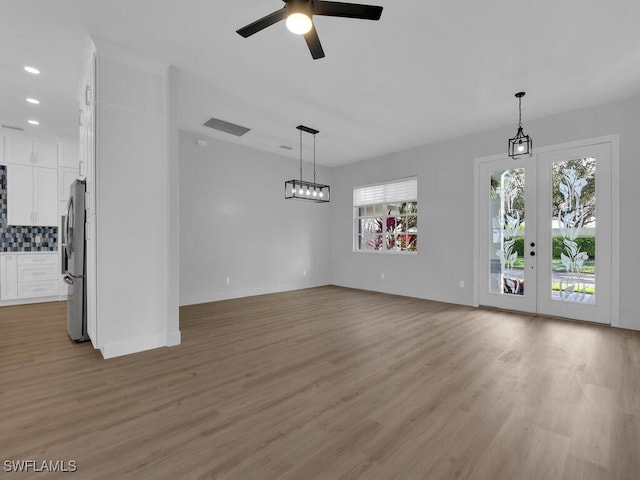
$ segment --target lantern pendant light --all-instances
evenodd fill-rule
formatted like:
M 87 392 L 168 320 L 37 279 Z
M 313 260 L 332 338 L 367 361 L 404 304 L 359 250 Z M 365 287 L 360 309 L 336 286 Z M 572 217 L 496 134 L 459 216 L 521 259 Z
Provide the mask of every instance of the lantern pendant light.
M 518 129 L 515 137 L 509 139 L 508 146 L 508 155 L 514 160 L 519 158 L 532 156 L 532 140 L 530 136 L 524 134 L 521 119 L 521 100 L 524 95 L 525 97 L 525 92 L 519 92 L 514 95 L 518 98 L 519 106 L 519 116 Z
M 320 131 L 301 125 L 296 127 L 300 132 L 299 169 L 300 175 L 300 179 L 293 179 L 285 182 L 285 199 L 302 199 L 320 203 L 330 201 L 330 187 L 327 185 L 316 183 L 316 147 L 315 136 Z M 302 132 L 313 134 L 313 182 L 303 181 L 302 168 Z

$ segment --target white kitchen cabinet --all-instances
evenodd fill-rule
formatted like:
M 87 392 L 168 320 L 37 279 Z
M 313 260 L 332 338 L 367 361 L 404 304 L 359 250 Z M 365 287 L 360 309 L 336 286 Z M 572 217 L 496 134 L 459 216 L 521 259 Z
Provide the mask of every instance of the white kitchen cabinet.
M 56 279 L 58 278 L 58 266 L 55 258 L 53 258 L 54 262 L 48 264 L 32 265 L 20 265 L 18 268 L 18 283 Z
M 57 208 L 58 196 L 57 169 L 43 168 L 24 165 L 8 164 L 7 169 L 7 217 L 8 225 L 31 226 L 57 226 Z
M 58 151 L 57 144 L 51 144 L 39 142 L 34 142 L 34 166 L 48 168 L 57 168 L 58 164 Z
M 58 256 L 57 252 L 44 252 L 38 253 L 22 252 L 0 254 L 0 300 L 22 303 L 28 303 L 30 299 L 39 298 L 57 297 L 59 293 L 59 275 Z M 27 302 L 19 302 L 23 299 Z
M 33 225 L 33 203 L 34 193 L 33 170 L 33 166 L 17 165 L 7 165 L 7 221 L 8 225 Z
M 13 137 L 5 137 L 4 142 L 4 162 L 8 164 L 21 165 L 28 165 L 47 168 L 57 168 L 58 164 L 58 148 L 57 144 L 42 142 L 35 142 L 29 139 Z
M 57 175 L 57 169 L 41 168 L 34 167 L 34 225 L 53 226 L 58 226 L 57 201 L 58 190 Z
M 25 299 L 41 297 L 52 297 L 58 295 L 58 280 L 53 281 L 49 280 L 48 281 L 24 282 L 18 284 L 18 299 Z
M 17 255 L 8 254 L 10 255 L 0 255 L 0 300 L 13 300 L 17 299 L 18 292 L 17 279 Z
M 18 253 L 18 265 L 24 267 L 41 266 L 45 265 L 49 266 L 51 265 L 55 265 L 57 261 L 57 256 L 56 252 L 50 252 L 32 253 L 26 252 L 28 253 Z
M 17 254 L 17 299 L 23 299 L 57 296 L 59 287 L 58 255 L 55 251 L 50 253 L 28 254 Z
M 58 166 L 66 168 L 75 169 L 77 175 L 78 171 L 80 158 L 79 157 L 79 145 L 70 143 L 62 143 L 58 145 Z
M 66 203 L 69 197 L 70 187 L 73 182 L 78 178 L 78 168 L 61 167 L 58 171 L 58 200 Z
M 8 137 L 4 137 L 4 160 L 7 164 L 26 165 L 32 166 L 33 152 L 33 142 L 27 139 Z

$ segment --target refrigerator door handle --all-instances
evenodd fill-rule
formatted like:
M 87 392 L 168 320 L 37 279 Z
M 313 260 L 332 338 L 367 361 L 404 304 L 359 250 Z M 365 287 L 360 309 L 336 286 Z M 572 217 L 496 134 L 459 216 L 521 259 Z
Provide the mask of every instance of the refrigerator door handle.
M 61 261 L 61 275 L 67 273 L 67 262 L 68 256 L 67 258 L 66 243 L 66 215 L 61 215 L 61 225 L 60 229 L 61 241 L 61 253 L 60 257 Z
M 67 216 L 62 214 L 61 219 L 61 243 L 62 245 L 66 245 L 66 220 Z
M 74 247 L 73 243 L 74 225 L 75 220 L 73 199 L 72 195 L 69 199 L 67 207 L 67 214 L 65 217 L 65 245 L 67 253 L 67 257 L 69 258 L 73 252 Z
M 66 283 L 70 285 L 73 285 L 73 277 L 67 274 L 68 275 L 64 275 L 63 280 Z

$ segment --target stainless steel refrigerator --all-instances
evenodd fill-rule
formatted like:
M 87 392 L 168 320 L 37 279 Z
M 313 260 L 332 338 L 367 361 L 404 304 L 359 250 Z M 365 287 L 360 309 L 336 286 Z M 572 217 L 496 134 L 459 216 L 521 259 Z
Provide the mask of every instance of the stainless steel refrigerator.
M 62 217 L 61 239 L 62 255 L 62 263 L 61 268 L 64 281 L 68 284 L 67 311 L 67 328 L 70 338 L 78 342 L 89 340 L 87 329 L 87 303 L 86 272 L 85 203 L 86 181 L 77 179 L 71 185 L 66 215 Z

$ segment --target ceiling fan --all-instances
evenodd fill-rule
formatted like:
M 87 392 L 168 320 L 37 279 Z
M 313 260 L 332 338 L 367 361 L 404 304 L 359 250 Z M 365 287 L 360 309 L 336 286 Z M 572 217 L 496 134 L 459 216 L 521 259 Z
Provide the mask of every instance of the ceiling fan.
M 286 19 L 287 28 L 294 33 L 303 35 L 314 60 L 325 57 L 325 55 L 312 19 L 313 15 L 319 15 L 374 20 L 380 20 L 383 7 L 377 6 L 318 0 L 283 0 L 285 4 L 283 8 L 239 29 L 237 33 L 246 38 L 282 20 Z

